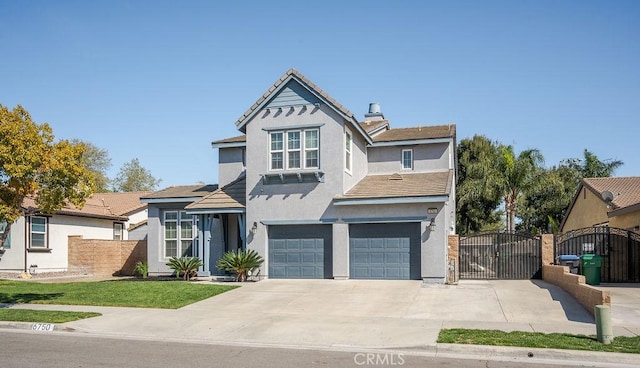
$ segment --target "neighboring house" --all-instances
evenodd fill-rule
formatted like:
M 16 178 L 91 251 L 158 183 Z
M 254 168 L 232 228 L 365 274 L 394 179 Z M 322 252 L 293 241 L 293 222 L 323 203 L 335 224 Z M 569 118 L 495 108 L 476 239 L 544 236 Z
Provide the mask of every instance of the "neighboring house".
M 292 69 L 287 72 L 237 120 L 236 127 L 244 135 L 214 141 L 211 145 L 219 150 L 219 189 L 188 202 L 188 196 L 162 199 L 158 192 L 141 199 L 149 205 L 148 259 L 150 274 L 170 272 L 165 264 L 171 255 L 193 255 L 201 257 L 205 264 L 200 274 L 221 274 L 214 263 L 225 251 L 240 248 L 254 249 L 264 257 L 265 262 L 259 272 L 260 278 L 420 279 L 430 283 L 446 282 L 448 235 L 455 233 L 455 190 L 456 144 L 455 125 L 425 126 L 412 128 L 392 129 L 377 104 L 371 104 L 362 123 L 348 110 L 297 71 Z
M 37 265 L 38 272 L 47 272 L 66 271 L 68 267 L 68 237 L 72 235 L 79 235 L 87 239 L 111 239 L 118 240 L 139 239 L 131 236 L 127 230 L 131 224 L 145 222 L 147 217 L 147 210 L 146 205 L 140 202 L 140 197 L 150 193 L 146 192 L 108 193 L 97 193 L 87 199 L 84 207 L 79 209 L 71 205 L 67 206 L 53 214 L 43 214 L 38 212 L 34 198 L 29 197 L 23 202 L 23 206 L 31 215 L 19 218 L 12 226 L 0 260 L 0 271 L 26 271 L 33 265 Z M 5 230 L 3 223 L 0 230 Z
M 561 225 L 561 233 L 577 229 L 596 226 L 606 226 L 619 228 L 640 233 L 640 177 L 607 177 L 603 178 L 586 178 L 582 180 Z

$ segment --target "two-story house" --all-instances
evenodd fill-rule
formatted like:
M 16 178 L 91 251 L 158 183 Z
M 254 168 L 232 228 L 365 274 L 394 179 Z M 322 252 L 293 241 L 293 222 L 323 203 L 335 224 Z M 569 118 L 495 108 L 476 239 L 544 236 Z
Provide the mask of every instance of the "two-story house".
M 296 70 L 290 69 L 236 121 L 236 127 L 243 135 L 214 141 L 211 145 L 219 151 L 219 188 L 196 199 L 186 186 L 180 196 L 168 197 L 159 192 L 142 199 L 149 205 L 149 268 L 151 275 L 169 272 L 165 264 L 171 255 L 197 255 L 205 261 L 201 274 L 220 274 L 214 264 L 224 251 L 242 248 L 255 249 L 266 260 L 258 275 L 263 278 L 405 279 L 420 279 L 430 283 L 446 282 L 448 235 L 455 233 L 455 190 L 456 144 L 455 125 L 447 125 L 392 129 L 376 104 L 371 104 L 364 121 L 358 121 L 352 113 Z

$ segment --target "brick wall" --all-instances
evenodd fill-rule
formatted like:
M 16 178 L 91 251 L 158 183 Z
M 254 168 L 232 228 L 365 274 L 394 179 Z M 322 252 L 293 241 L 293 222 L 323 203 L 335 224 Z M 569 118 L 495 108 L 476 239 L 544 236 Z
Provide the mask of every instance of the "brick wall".
M 134 275 L 135 264 L 139 261 L 147 262 L 147 245 L 146 240 L 106 240 L 84 239 L 80 236 L 68 236 L 68 257 L 69 271 L 75 272 L 78 271 L 98 275 Z
M 459 267 L 458 263 L 459 251 L 459 235 L 448 235 L 448 262 L 447 283 L 452 284 L 457 284 L 459 277 Z
M 571 274 L 568 266 L 563 266 L 543 264 L 543 279 L 548 282 L 559 286 L 571 295 L 593 315 L 595 305 L 611 305 L 610 293 L 607 291 L 602 291 L 585 283 L 585 277 L 582 275 Z

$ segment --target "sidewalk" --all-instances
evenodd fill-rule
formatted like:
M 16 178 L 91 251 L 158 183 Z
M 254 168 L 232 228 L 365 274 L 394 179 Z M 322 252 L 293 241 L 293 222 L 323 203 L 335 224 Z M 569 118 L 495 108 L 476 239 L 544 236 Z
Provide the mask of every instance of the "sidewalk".
M 574 307 L 570 299 L 559 301 L 561 294 L 551 286 L 526 283 L 467 283 L 453 287 L 439 286 L 425 287 L 407 282 L 313 281 L 267 280 L 250 284 L 177 310 L 80 306 L 36 305 L 13 305 L 12 308 L 101 312 L 103 316 L 57 325 L 56 331 L 89 334 L 117 338 L 186 342 L 212 344 L 352 351 L 366 351 L 378 349 L 417 354 L 479 358 L 492 360 L 517 359 L 532 363 L 535 359 L 562 360 L 564 365 L 582 362 L 635 366 L 640 359 L 638 355 L 559 350 L 440 344 L 436 343 L 440 328 L 498 329 L 506 331 L 559 332 L 590 335 L 596 334 L 592 318 L 584 309 L 574 314 L 566 312 Z M 614 326 L 614 334 L 628 336 L 640 335 L 640 326 L 625 325 Z M 31 329 L 32 324 L 0 322 L 0 329 Z M 534 358 L 527 357 L 533 351 Z

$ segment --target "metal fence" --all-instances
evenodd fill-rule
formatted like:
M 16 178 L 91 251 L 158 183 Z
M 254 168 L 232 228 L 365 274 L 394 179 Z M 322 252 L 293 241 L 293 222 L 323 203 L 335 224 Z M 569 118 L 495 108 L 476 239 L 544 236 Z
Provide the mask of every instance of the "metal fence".
M 459 251 L 460 279 L 524 279 L 541 278 L 542 261 L 541 250 L 541 238 L 526 233 L 495 232 L 474 235 L 460 238 Z
M 613 283 L 620 282 L 640 282 L 640 234 L 622 229 L 603 226 L 598 226 L 568 231 L 555 237 L 554 256 L 556 260 L 562 255 L 573 255 L 580 256 L 584 254 L 597 254 L 603 257 L 601 272 L 601 282 L 609 282 Z

